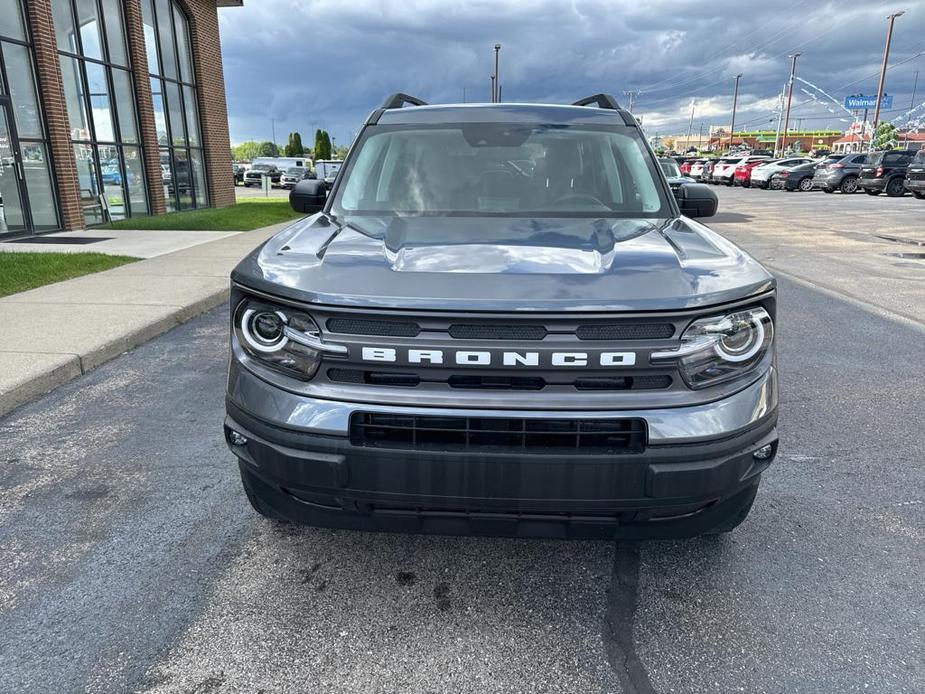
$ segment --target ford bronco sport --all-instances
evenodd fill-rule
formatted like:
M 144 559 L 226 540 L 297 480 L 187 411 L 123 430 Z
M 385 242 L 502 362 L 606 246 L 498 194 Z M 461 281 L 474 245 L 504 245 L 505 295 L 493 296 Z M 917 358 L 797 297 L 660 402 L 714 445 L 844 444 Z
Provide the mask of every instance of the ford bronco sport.
M 372 530 L 549 537 L 624 538 L 682 537 L 730 531 L 746 517 L 763 473 L 776 455 L 778 391 L 774 349 L 775 280 L 760 264 L 692 217 L 714 215 L 718 198 L 707 186 L 691 183 L 671 189 L 635 118 L 603 93 L 569 105 L 497 104 L 432 105 L 399 93 L 370 115 L 330 193 L 321 181 L 300 181 L 289 197 L 294 209 L 308 214 L 245 258 L 232 273 L 231 346 L 225 437 L 238 462 L 245 492 L 255 510 L 267 517 L 319 526 Z

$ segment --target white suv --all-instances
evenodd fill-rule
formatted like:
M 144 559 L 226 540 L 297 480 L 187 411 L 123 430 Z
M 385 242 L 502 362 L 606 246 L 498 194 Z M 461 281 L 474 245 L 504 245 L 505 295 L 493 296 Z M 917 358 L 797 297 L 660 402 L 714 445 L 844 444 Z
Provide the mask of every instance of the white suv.
M 765 189 L 768 188 L 772 176 L 779 171 L 804 164 L 813 162 L 814 160 L 808 157 L 798 157 L 792 158 L 772 160 L 764 164 L 756 166 L 751 173 L 751 186 Z
M 769 159 L 767 156 L 753 155 L 738 155 L 731 157 L 726 157 L 718 160 L 713 172 L 712 181 L 715 183 L 723 183 L 729 186 L 733 186 L 733 179 L 736 167 L 743 164 Z

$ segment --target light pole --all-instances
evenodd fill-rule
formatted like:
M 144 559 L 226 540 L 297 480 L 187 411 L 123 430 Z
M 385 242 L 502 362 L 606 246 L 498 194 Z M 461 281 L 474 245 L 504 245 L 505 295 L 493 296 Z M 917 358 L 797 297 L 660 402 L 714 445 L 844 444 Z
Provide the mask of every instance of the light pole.
M 783 153 L 786 149 L 786 143 L 792 99 L 796 60 L 802 53 L 795 53 L 789 56 L 791 59 L 791 65 L 790 74 L 788 82 L 788 92 L 785 118 L 781 144 L 781 152 Z
M 692 98 L 691 105 L 691 110 L 689 123 L 689 127 L 687 135 L 686 145 L 686 149 L 690 149 L 690 143 L 692 135 L 692 128 L 694 116 L 695 108 L 695 102 Z
M 734 91 L 734 95 L 730 133 L 729 148 L 731 151 L 733 144 L 735 120 L 737 104 L 737 98 L 739 83 L 739 81 L 742 75 L 741 73 L 735 76 Z
M 494 45 L 495 55 L 495 61 L 494 84 L 495 89 L 493 97 L 493 102 L 500 102 L 500 84 L 499 61 L 499 57 L 501 46 L 500 42 Z
M 885 80 L 891 42 L 894 24 L 896 18 L 903 15 L 905 11 L 899 11 L 888 16 L 889 21 L 881 70 L 878 87 L 877 98 L 873 123 L 873 128 L 870 145 L 872 151 L 879 120 L 881 105 L 881 101 L 883 97 Z

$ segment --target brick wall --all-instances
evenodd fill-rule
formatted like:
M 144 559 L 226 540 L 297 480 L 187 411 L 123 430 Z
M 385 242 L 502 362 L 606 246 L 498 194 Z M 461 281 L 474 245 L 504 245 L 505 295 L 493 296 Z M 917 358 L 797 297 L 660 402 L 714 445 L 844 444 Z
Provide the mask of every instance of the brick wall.
M 226 101 L 216 0 L 178 0 L 187 11 L 189 17 L 194 67 L 198 89 L 199 108 L 207 172 L 210 204 L 215 207 L 222 207 L 234 204 L 235 198 Z
M 53 175 L 56 181 L 62 227 L 68 230 L 86 228 L 80 204 L 77 170 L 70 139 L 69 123 L 57 50 L 51 5 L 55 0 L 27 0 L 26 6 L 33 39 L 36 64 L 36 76 L 48 131 Z

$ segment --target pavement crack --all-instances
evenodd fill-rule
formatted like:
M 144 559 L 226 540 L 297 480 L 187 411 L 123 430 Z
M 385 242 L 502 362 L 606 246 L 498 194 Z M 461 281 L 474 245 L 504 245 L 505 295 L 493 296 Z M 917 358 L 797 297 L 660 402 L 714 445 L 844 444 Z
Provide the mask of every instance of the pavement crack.
M 626 694 L 656 694 L 644 665 L 638 657 L 633 635 L 633 630 L 638 599 L 639 558 L 639 545 L 634 542 L 618 542 L 616 546 L 607 613 L 605 619 L 603 636 L 607 651 L 608 661 L 619 679 Z

